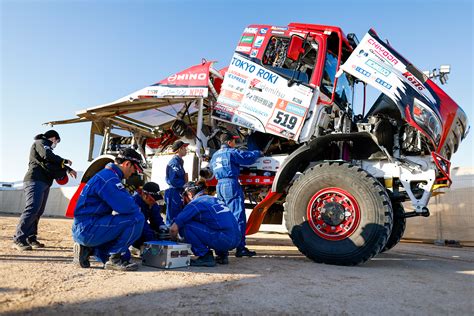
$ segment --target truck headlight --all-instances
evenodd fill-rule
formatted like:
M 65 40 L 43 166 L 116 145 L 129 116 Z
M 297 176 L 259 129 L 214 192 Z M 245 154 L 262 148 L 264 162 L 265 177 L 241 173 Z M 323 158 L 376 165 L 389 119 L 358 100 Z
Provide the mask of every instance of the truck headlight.
M 425 104 L 416 98 L 414 98 L 413 115 L 414 119 L 418 125 L 427 131 L 432 135 L 436 143 L 438 143 L 441 137 L 442 125 L 440 120 L 434 111 Z

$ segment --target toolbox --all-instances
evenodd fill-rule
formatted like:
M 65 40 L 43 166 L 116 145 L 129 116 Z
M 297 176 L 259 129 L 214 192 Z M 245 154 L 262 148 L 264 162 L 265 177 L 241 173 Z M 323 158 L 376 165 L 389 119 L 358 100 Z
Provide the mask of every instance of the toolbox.
M 144 243 L 144 248 L 142 254 L 142 264 L 145 265 L 165 269 L 186 267 L 190 265 L 191 251 L 191 245 L 189 244 L 163 240 L 161 241 L 149 241 Z

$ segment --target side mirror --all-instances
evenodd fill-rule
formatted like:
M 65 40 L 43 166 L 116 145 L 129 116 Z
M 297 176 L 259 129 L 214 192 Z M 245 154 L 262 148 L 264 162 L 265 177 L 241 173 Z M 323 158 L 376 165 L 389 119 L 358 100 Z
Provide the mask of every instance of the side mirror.
M 289 46 L 287 53 L 287 58 L 288 58 L 294 61 L 297 61 L 302 53 L 304 53 L 304 47 L 303 49 L 304 40 L 302 37 L 295 35 L 294 34 L 291 38 Z

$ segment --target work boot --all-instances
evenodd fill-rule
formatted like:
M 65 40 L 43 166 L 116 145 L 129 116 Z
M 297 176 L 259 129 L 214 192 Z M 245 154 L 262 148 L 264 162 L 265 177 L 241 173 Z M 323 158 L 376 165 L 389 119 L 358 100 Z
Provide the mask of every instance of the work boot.
M 131 254 L 131 256 L 139 258 L 141 258 L 141 251 L 140 249 L 133 246 L 131 246 L 130 245 L 129 250 Z
M 228 255 L 218 255 L 215 257 L 215 261 L 219 264 L 225 265 L 229 263 Z
M 130 263 L 129 261 L 124 261 L 121 259 L 121 255 L 120 253 L 118 254 L 112 254 L 109 259 L 104 265 L 104 269 L 108 270 L 125 271 L 134 271 L 138 270 L 138 264 L 134 263 Z
M 256 255 L 256 253 L 255 251 L 251 251 L 246 247 L 245 247 L 241 249 L 237 249 L 235 255 L 237 257 L 251 257 Z
M 88 247 L 81 245 L 77 243 L 74 243 L 73 252 L 74 256 L 73 261 L 74 264 L 78 265 L 82 268 L 89 268 L 90 266 L 89 258 L 93 251 L 93 248 Z
M 17 250 L 23 251 L 27 251 L 32 250 L 31 244 L 30 246 L 27 242 L 18 241 L 14 241 L 11 247 Z
M 216 264 L 216 262 L 214 258 L 213 253 L 212 251 L 208 251 L 204 256 L 200 256 L 196 259 L 192 259 L 190 260 L 190 264 L 191 266 L 204 267 L 214 267 Z
M 32 240 L 34 241 L 28 241 L 28 243 L 31 247 L 35 249 L 40 248 L 44 248 L 45 246 L 46 245 L 36 240 Z

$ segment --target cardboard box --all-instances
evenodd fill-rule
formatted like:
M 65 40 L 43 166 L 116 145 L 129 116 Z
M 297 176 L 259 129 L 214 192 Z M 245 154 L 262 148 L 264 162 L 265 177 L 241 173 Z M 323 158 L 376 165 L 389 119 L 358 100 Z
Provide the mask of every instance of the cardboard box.
M 189 244 L 162 240 L 164 241 L 149 241 L 144 243 L 144 247 L 142 255 L 142 264 L 145 265 L 165 269 L 186 267 L 190 265 L 191 251 L 191 245 Z

